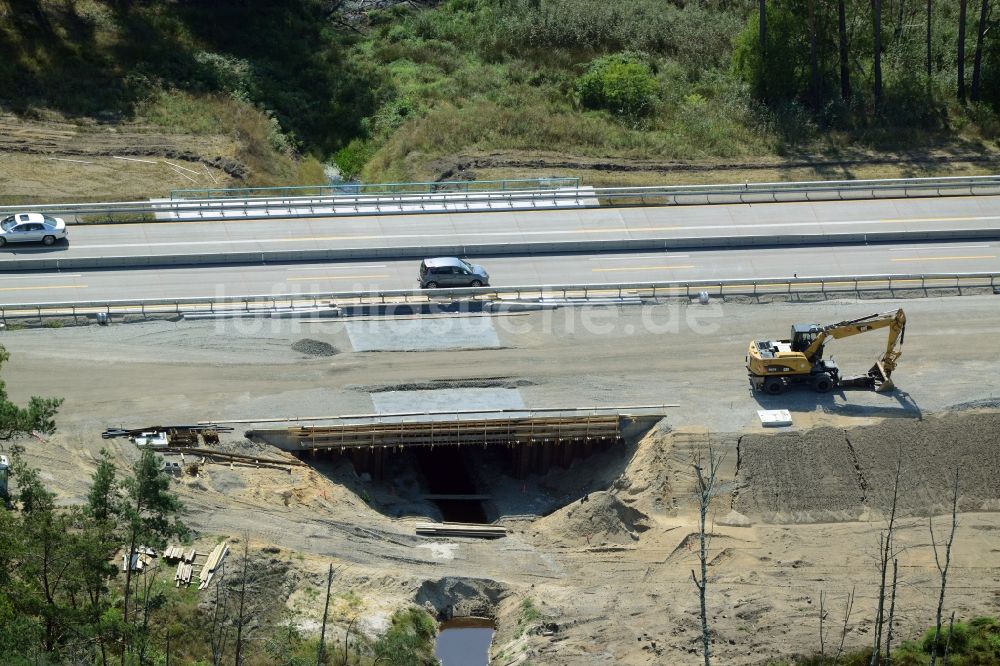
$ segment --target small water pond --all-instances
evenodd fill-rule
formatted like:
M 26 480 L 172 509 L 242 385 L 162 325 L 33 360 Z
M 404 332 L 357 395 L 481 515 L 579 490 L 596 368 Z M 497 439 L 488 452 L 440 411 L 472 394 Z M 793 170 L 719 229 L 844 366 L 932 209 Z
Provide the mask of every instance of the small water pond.
M 441 624 L 435 647 L 435 654 L 443 666 L 489 666 L 489 650 L 494 631 L 494 622 L 487 618 L 456 618 Z

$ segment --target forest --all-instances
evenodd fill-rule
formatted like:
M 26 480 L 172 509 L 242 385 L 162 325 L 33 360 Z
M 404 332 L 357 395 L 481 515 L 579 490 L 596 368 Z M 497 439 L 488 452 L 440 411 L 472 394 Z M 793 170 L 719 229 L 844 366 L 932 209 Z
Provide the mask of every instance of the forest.
M 0 61 L 0 104 L 28 118 L 40 109 L 120 121 L 138 120 L 193 133 L 231 131 L 242 109 L 268 116 L 270 147 L 335 162 L 344 174 L 371 182 L 429 178 L 438 160 L 465 153 L 540 151 L 558 155 L 705 161 L 801 153 L 836 155 L 846 151 L 995 150 L 1000 127 L 1000 42 L 996 37 L 997 17 L 992 0 L 632 0 L 459 0 L 369 4 L 346 0 L 242 1 L 203 3 L 178 0 L 4 0 L 9 9 L 0 17 L 0 49 L 13 56 Z

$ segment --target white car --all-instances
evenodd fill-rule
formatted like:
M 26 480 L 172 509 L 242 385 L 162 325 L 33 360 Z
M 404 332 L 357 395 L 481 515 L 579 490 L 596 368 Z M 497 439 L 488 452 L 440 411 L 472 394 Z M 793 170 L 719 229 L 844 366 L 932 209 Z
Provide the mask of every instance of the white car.
M 59 239 L 67 238 L 69 232 L 63 219 L 37 213 L 18 213 L 5 217 L 0 223 L 0 248 L 8 243 L 25 242 L 41 242 L 50 247 Z

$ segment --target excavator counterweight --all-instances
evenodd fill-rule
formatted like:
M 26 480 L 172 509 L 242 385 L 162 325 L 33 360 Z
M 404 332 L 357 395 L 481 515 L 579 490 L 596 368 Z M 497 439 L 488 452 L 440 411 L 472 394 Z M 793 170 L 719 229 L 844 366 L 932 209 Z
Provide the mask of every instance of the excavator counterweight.
M 903 309 L 827 325 L 805 324 L 793 324 L 790 340 L 766 341 L 751 341 L 746 361 L 749 379 L 753 388 L 772 394 L 781 394 L 790 384 L 811 384 L 817 392 L 826 392 L 835 387 L 846 388 L 872 388 L 879 392 L 891 391 L 894 387 L 892 376 L 900 356 L 905 330 L 906 319 Z M 886 327 L 890 329 L 885 351 L 865 375 L 850 377 L 842 376 L 834 360 L 823 358 L 827 340 L 847 337 Z

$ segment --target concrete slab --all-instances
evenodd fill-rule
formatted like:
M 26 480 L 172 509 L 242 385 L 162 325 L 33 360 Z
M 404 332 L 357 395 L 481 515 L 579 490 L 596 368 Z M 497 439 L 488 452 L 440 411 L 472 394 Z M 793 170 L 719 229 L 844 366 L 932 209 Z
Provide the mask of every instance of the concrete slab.
M 756 410 L 762 426 L 767 427 L 787 427 L 793 424 L 792 418 L 789 410 L 781 409 L 777 410 Z
M 524 409 L 525 405 L 518 389 L 492 388 L 463 388 L 453 389 L 378 392 L 370 395 L 377 413 L 388 413 L 480 409 L 487 410 L 510 409 Z M 455 418 L 445 414 L 427 418 L 442 420 L 451 420 Z M 469 418 L 483 418 L 480 414 Z
M 415 351 L 501 348 L 491 317 L 461 317 L 447 316 L 443 317 L 347 322 L 345 326 L 354 351 Z

